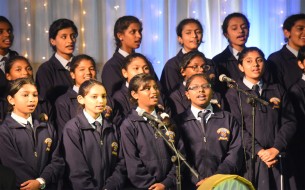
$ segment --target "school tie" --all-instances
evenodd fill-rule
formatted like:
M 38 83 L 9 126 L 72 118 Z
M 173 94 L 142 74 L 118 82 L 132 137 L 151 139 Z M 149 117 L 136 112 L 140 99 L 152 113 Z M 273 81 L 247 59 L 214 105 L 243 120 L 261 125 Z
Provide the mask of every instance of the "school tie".
M 259 95 L 260 97 L 259 86 L 259 85 L 255 84 L 257 85 L 253 85 L 252 89 L 258 97 Z
M 26 129 L 28 130 L 32 133 L 33 133 L 33 129 L 29 121 L 28 120 L 27 124 L 25 124 Z
M 94 124 L 96 128 L 96 130 L 99 134 L 101 137 L 102 131 L 102 127 L 100 123 L 101 122 L 95 121 Z
M 3 57 L 0 61 L 0 69 L 3 70 L 4 73 L 5 71 L 4 72 L 5 67 L 5 63 L 7 62 L 8 58 L 7 57 Z
M 66 65 L 66 69 L 70 71 L 71 62 L 68 62 Z
M 210 110 L 206 110 L 205 112 L 201 111 L 198 113 L 198 117 L 202 118 L 201 119 L 201 127 L 202 129 L 204 142 L 206 142 L 206 117 L 210 112 Z

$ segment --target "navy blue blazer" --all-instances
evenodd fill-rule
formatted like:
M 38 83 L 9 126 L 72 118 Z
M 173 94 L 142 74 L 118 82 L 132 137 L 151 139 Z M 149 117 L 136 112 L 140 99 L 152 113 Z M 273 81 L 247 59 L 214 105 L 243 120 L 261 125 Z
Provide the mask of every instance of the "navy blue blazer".
M 78 189 L 95 189 L 97 190 L 104 186 L 107 178 L 111 175 L 114 170 L 118 160 L 119 146 L 118 132 L 117 127 L 103 117 L 102 132 L 101 138 L 98 132 L 90 125 L 83 113 L 79 113 L 76 117 L 69 121 L 68 121 L 63 130 L 63 145 L 66 164 L 66 175 L 68 179 L 64 185 L 65 190 L 71 188 L 75 190 Z
M 182 61 L 183 55 L 182 49 L 181 49 L 176 56 L 175 56 L 167 61 L 163 68 L 160 81 L 162 86 L 164 89 L 166 95 L 169 95 L 179 84 L 183 82 L 184 78 L 183 77 L 180 73 L 180 62 Z
M 175 168 L 171 161 L 171 151 L 162 138 L 155 135 L 154 127 L 147 121 L 142 117 L 140 117 L 136 111 L 132 109 L 132 112 L 128 116 L 123 122 L 120 128 L 121 132 L 121 140 L 122 148 L 127 170 L 128 178 L 132 185 L 136 188 L 144 188 L 146 189 L 155 183 L 161 183 L 165 185 L 167 189 L 170 188 L 175 188 Z M 175 141 L 176 147 L 181 150 L 183 146 L 182 146 L 176 131 Z
M 264 100 L 269 102 L 275 99 L 281 100 L 279 105 L 271 103 L 267 106 L 264 106 L 259 103 L 255 110 L 255 137 L 254 146 L 255 156 L 262 149 L 268 149 L 273 147 L 282 152 L 287 152 L 292 139 L 296 131 L 296 123 L 295 112 L 287 94 L 281 85 L 264 83 L 262 89 L 262 93 L 260 97 Z M 286 161 L 282 162 L 282 168 L 280 168 L 280 164 L 278 164 L 274 167 L 270 169 L 258 157 L 255 161 L 255 173 L 256 179 L 254 186 L 258 189 L 273 189 L 275 184 L 279 189 L 280 185 L 280 169 L 285 173 L 284 177 L 285 183 L 284 185 L 285 189 L 296 189 L 293 174 L 293 167 L 290 161 L 290 156 L 286 155 Z M 252 106 L 247 103 L 247 97 L 243 94 L 241 94 L 241 102 L 243 113 L 244 125 L 244 129 L 243 133 L 244 137 L 244 143 L 247 157 L 248 166 L 250 166 L 250 158 L 252 147 Z M 232 113 L 241 124 L 242 121 L 242 117 L 239 105 L 238 92 L 234 89 L 229 89 L 226 95 Z M 253 94 L 256 93 L 251 90 L 242 82 L 238 80 L 238 82 L 240 88 Z M 244 176 L 249 179 L 249 168 L 246 168 L 246 172 Z
M 35 179 L 41 177 L 45 180 L 47 189 L 56 189 L 58 180 L 61 178 L 64 170 L 64 159 L 59 155 L 57 144 L 58 140 L 55 129 L 48 123 L 44 122 L 40 122 L 37 120 L 33 120 L 33 125 L 34 135 L 32 136 L 26 128 L 22 126 L 12 118 L 9 113 L 0 128 L 0 161 L 3 165 L 13 169 L 16 175 L 16 186 L 19 190 L 21 183 L 31 179 Z
M 121 55 L 117 50 L 113 55 L 105 64 L 102 71 L 102 75 L 101 78 L 104 86 L 105 86 L 107 94 L 111 97 L 116 91 L 120 89 L 122 84 L 124 84 L 126 80 L 123 76 L 122 73 L 122 69 L 125 63 L 125 56 Z M 156 81 L 158 78 L 151 63 L 150 62 L 148 63 L 150 70 L 150 74 L 155 77 Z
M 302 72 L 297 63 L 297 58 L 292 52 L 287 49 L 286 45 L 284 45 L 282 49 L 278 51 L 273 53 L 268 57 L 268 61 L 270 65 L 270 70 L 274 79 L 274 82 L 280 83 L 283 87 L 287 90 L 302 77 Z
M 272 108 L 275 106 L 270 102 L 270 106 L 265 106 L 258 104 L 256 108 L 255 124 L 255 153 L 257 154 L 260 149 L 265 149 L 269 148 L 274 147 L 280 151 L 280 152 L 285 151 L 294 134 L 296 130 L 296 120 L 293 107 L 284 89 L 278 84 L 271 84 L 263 83 L 262 93 L 260 97 L 261 98 L 269 103 L 272 98 L 278 98 L 280 102 L 279 108 Z M 241 94 L 241 101 L 243 113 L 245 127 L 245 131 L 246 149 L 251 153 L 251 144 L 252 122 L 252 106 L 246 102 L 247 97 L 243 94 Z M 230 108 L 231 112 L 237 119 L 241 123 L 242 119 L 240 111 L 238 95 L 237 91 L 234 89 L 229 89 L 226 95 Z M 242 82 L 238 80 L 239 87 L 244 90 L 254 94 L 254 92 L 250 89 Z
M 53 106 L 55 103 L 56 99 L 67 91 L 69 87 L 72 87 L 74 83 L 70 75 L 70 72 L 62 66 L 62 65 L 59 61 L 55 56 L 55 54 L 53 54 L 51 58 L 40 66 L 37 71 L 36 76 L 36 82 L 38 89 L 39 95 L 40 95 L 42 99 L 48 99 L 51 103 Z
M 7 83 L 8 82 L 6 78 L 5 74 L 0 68 L 0 97 L 4 97 L 6 91 Z M 9 57 L 15 56 L 19 54 L 15 51 L 9 49 L 8 52 L 9 53 Z
M 184 144 L 188 162 L 199 172 L 199 179 L 191 178 L 194 186 L 198 181 L 216 174 L 239 174 L 242 164 L 242 146 L 239 125 L 235 118 L 228 112 L 220 110 L 217 106 L 213 106 L 213 111 L 214 113 L 209 119 L 206 126 L 206 142 L 204 142 L 202 128 L 200 123 L 193 114 L 190 108 L 189 108 L 177 118 L 177 122 Z

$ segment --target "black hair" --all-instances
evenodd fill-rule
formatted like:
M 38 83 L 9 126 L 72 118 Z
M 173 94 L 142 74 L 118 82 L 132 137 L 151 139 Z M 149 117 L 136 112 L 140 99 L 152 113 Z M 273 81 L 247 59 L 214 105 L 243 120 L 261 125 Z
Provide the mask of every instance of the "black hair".
M 122 16 L 115 22 L 114 29 L 114 34 L 115 42 L 117 47 L 116 49 L 120 48 L 122 45 L 121 41 L 118 37 L 117 35 L 118 33 L 122 33 L 128 28 L 130 24 L 135 23 L 139 24 L 141 29 L 142 27 L 142 23 L 137 17 L 133 16 Z
M 305 20 L 305 14 L 303 13 L 299 14 L 295 14 L 290 16 L 286 18 L 283 24 L 283 30 L 291 31 L 292 27 L 294 26 L 297 21 L 301 20 Z M 288 38 L 284 37 L 286 38 L 284 38 L 285 42 L 288 42 Z
M 71 27 L 75 33 L 75 39 L 78 35 L 78 30 L 76 26 L 73 21 L 70 21 L 72 20 L 62 18 L 62 19 L 55 20 L 50 26 L 49 31 L 49 40 L 51 39 L 55 39 L 59 31 L 63 29 L 69 28 Z M 50 43 L 51 46 L 54 51 L 56 51 L 56 46 L 54 46 Z
M 247 54 L 248 52 L 257 51 L 263 59 L 265 63 L 266 59 L 265 61 L 265 56 L 263 52 L 259 48 L 255 47 L 247 47 L 245 48 L 240 52 L 238 60 L 238 63 L 242 65 L 243 60 Z
M 183 55 L 182 61 L 180 63 L 180 67 L 181 69 L 185 69 L 189 64 L 193 58 L 197 57 L 201 57 L 204 61 L 206 64 L 206 59 L 205 55 L 201 52 L 197 50 L 192 50 L 194 51 L 191 51 Z
M 85 97 L 89 92 L 91 88 L 95 85 L 99 85 L 104 87 L 105 88 L 103 84 L 100 82 L 94 79 L 90 79 L 85 81 L 80 85 L 78 95 L 83 96 L 81 97 Z
M 138 57 L 141 58 L 146 62 L 147 66 L 149 66 L 149 62 L 147 58 L 142 54 L 138 53 L 131 53 L 133 54 L 129 54 L 125 59 L 125 64 L 123 64 L 122 68 L 126 70 L 127 70 L 128 65 L 133 61 L 133 59 Z
M 188 91 L 189 89 L 189 87 L 191 83 L 194 79 L 198 77 L 201 78 L 205 79 L 206 81 L 212 85 L 212 84 L 209 78 L 206 74 L 202 73 L 197 73 L 199 74 L 195 74 L 191 76 L 191 77 L 187 79 L 185 87 L 185 91 Z
M 9 24 L 9 25 L 11 29 L 12 34 L 13 32 L 13 26 L 9 20 L 5 17 L 4 16 L 0 16 L 0 22 L 3 22 Z
M 305 59 L 305 46 L 303 46 L 299 49 L 297 58 L 299 62 L 300 60 L 302 63 Z
M 142 85 L 146 86 L 150 81 L 154 81 L 156 82 L 155 78 L 151 75 L 149 74 L 141 73 L 136 75 L 130 80 L 129 87 L 129 92 L 130 100 L 133 104 L 137 104 L 137 100 L 132 97 L 131 94 L 132 91 L 137 92 Z
M 74 57 L 73 58 L 70 65 L 70 72 L 73 72 L 74 73 L 76 68 L 77 68 L 82 60 L 87 60 L 91 61 L 92 65 L 93 64 L 95 71 L 96 69 L 96 63 L 92 57 L 88 55 L 84 54 L 79 54 L 81 55 L 78 55 Z
M 237 12 L 233 13 L 232 13 L 228 15 L 227 15 L 223 22 L 222 27 L 223 35 L 227 34 L 227 31 L 229 23 L 232 18 L 237 18 L 235 17 L 241 18 L 245 21 L 248 29 L 250 28 L 250 23 L 248 19 L 244 14 Z
M 10 73 L 10 71 L 15 62 L 20 60 L 25 61 L 32 69 L 32 67 L 28 59 L 22 56 L 18 55 L 14 56 L 11 56 L 5 64 L 5 71 L 6 75 L 8 73 Z
M 182 31 L 184 26 L 188 24 L 193 23 L 197 24 L 201 31 L 203 32 L 203 28 L 202 25 L 199 20 L 192 18 L 188 18 L 181 20 L 177 26 L 176 28 L 176 32 L 177 36 L 182 37 Z

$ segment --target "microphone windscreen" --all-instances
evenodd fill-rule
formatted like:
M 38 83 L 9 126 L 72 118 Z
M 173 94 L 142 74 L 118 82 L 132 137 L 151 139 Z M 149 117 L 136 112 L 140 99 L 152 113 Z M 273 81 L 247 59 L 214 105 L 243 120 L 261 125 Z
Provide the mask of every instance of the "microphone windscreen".
M 221 74 L 219 77 L 219 81 L 223 82 L 224 81 L 224 77 L 226 77 L 226 75 L 225 74 Z

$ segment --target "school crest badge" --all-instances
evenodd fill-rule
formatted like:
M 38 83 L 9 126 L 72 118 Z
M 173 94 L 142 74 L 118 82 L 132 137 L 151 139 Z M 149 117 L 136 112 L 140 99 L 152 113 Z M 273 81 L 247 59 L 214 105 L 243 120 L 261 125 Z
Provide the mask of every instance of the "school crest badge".
M 46 138 L 44 142 L 47 146 L 46 151 L 47 152 L 49 152 L 52 144 L 52 139 L 50 138 Z
M 217 134 L 219 134 L 219 136 L 218 140 L 221 141 L 219 140 L 224 140 L 228 141 L 229 139 L 230 131 L 228 129 L 224 128 L 220 128 L 217 130 Z
M 118 154 L 118 143 L 114 141 L 114 143 L 113 141 L 111 145 L 112 149 L 112 155 L 113 155 L 117 156 Z
M 280 107 L 280 102 L 281 102 L 279 98 L 275 97 L 272 97 L 269 101 L 272 105 L 272 109 L 279 109 Z

